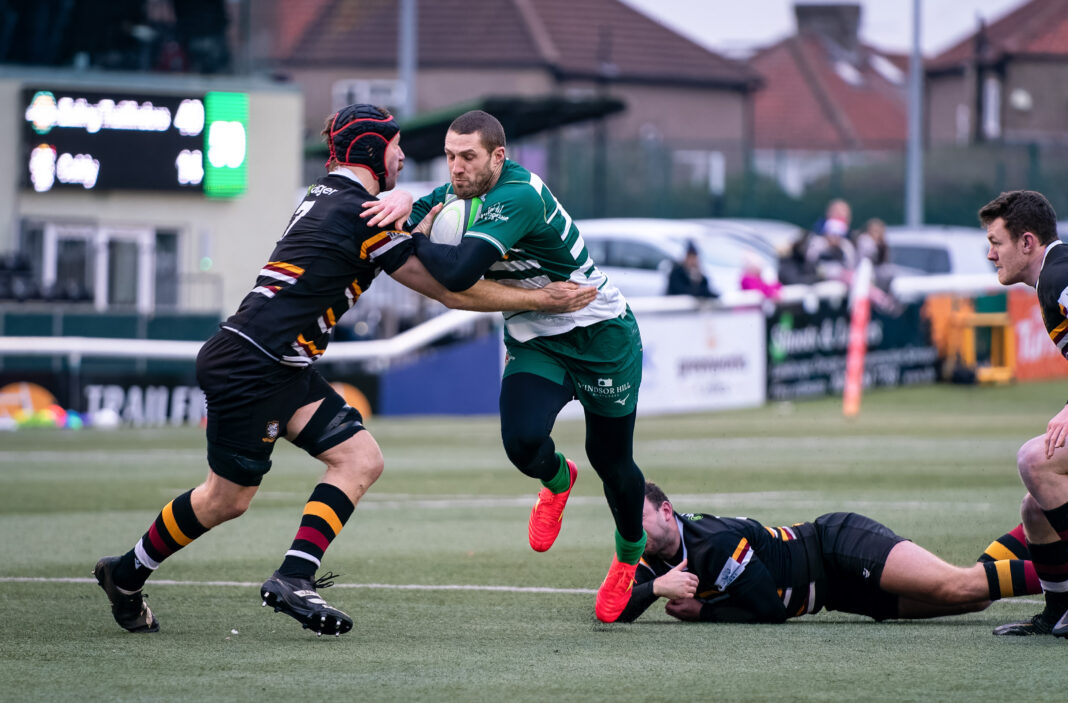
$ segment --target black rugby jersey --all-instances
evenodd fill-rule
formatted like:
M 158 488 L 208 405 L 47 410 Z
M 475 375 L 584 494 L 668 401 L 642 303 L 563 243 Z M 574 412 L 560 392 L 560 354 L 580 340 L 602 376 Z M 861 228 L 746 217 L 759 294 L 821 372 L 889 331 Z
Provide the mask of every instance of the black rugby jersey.
M 1068 307 L 1068 248 L 1058 240 L 1048 245 L 1036 286 L 1041 313 L 1046 328 L 1053 342 L 1064 357 L 1068 359 L 1068 320 L 1066 314 Z
M 268 355 L 285 365 L 302 366 L 310 364 L 323 353 L 338 320 L 370 285 L 380 270 L 390 274 L 403 265 L 413 250 L 409 233 L 371 228 L 359 215 L 363 210 L 361 204 L 374 198 L 357 180 L 340 174 L 331 174 L 317 180 L 297 208 L 269 260 L 260 271 L 254 288 L 243 300 L 236 313 L 220 326 L 249 340 Z
M 704 602 L 701 619 L 742 622 L 783 622 L 788 618 L 816 612 L 822 608 L 826 597 L 826 583 L 819 541 L 814 524 L 807 522 L 785 527 L 767 527 L 750 518 L 725 518 L 708 515 L 675 513 L 675 518 L 682 535 L 682 548 L 672 563 L 656 558 L 644 557 L 638 566 L 631 598 L 620 619 L 625 622 L 634 620 L 658 598 L 653 593 L 653 581 L 686 558 L 687 571 L 699 576 L 696 598 Z

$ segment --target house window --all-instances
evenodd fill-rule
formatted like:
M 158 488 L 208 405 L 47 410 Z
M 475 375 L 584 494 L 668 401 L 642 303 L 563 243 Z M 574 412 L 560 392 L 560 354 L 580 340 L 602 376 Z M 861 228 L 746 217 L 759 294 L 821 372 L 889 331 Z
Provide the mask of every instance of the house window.
M 971 114 L 968 104 L 960 103 L 956 106 L 955 119 L 955 140 L 958 145 L 965 145 L 969 143 L 971 139 Z
M 982 125 L 984 138 L 995 139 L 1001 137 L 1001 81 L 996 77 L 991 76 L 986 78 L 983 83 L 982 110 Z

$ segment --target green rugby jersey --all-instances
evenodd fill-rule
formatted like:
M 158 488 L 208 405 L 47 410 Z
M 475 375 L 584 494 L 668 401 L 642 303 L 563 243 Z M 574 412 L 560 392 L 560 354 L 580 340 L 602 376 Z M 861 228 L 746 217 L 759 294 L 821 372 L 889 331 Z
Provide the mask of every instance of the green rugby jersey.
M 484 195 L 481 211 L 465 237 L 476 237 L 491 244 L 500 251 L 501 257 L 485 274 L 485 278 L 505 284 L 529 288 L 540 288 L 551 282 L 569 280 L 581 285 L 592 285 L 598 287 L 598 295 L 590 305 L 576 312 L 554 315 L 534 311 L 504 313 L 507 332 L 520 343 L 536 337 L 554 335 L 616 317 L 624 313 L 627 301 L 594 264 L 571 217 L 540 178 L 512 160 L 505 160 L 498 182 Z M 418 223 L 435 204 L 442 202 L 454 192 L 450 183 L 439 187 L 414 203 L 410 223 Z

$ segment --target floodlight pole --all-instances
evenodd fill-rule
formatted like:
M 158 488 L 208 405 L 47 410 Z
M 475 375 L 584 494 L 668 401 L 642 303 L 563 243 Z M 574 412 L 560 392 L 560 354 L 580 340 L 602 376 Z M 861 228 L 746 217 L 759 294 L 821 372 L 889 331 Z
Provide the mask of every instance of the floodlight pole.
M 404 87 L 404 97 L 403 104 L 398 106 L 402 112 L 399 116 L 403 120 L 410 119 L 415 115 L 416 99 L 416 73 L 418 46 L 418 0 L 400 0 L 399 8 L 398 61 L 399 80 Z
M 923 85 L 924 81 L 923 60 L 920 47 L 921 39 L 921 8 L 922 0 L 913 0 L 913 20 L 912 47 L 908 85 L 907 151 L 906 158 L 906 187 L 905 218 L 907 226 L 918 226 L 924 223 L 923 133 L 922 123 L 923 107 Z

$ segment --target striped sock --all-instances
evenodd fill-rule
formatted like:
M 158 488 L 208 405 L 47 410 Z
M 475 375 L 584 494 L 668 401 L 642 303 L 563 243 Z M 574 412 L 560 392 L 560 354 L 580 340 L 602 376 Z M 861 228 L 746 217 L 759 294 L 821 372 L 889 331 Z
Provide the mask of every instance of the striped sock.
M 327 548 L 353 513 L 355 506 L 342 490 L 330 484 L 322 483 L 315 487 L 304 510 L 299 528 L 289 551 L 287 551 L 279 571 L 282 575 L 299 578 L 311 579 L 318 568 Z
M 145 534 L 139 540 L 134 547 L 121 558 L 114 573 L 115 584 L 122 590 L 133 592 L 141 589 L 148 578 L 164 560 L 208 531 L 197 519 L 191 504 L 191 495 L 193 491 L 189 490 L 174 499 L 166 505 Z
M 1046 610 L 1051 614 L 1061 615 L 1068 607 L 1068 542 L 1060 541 L 1046 544 L 1029 544 L 1033 562 L 1043 591 L 1046 597 Z
M 1043 512 L 1049 523 L 1061 539 L 1057 542 L 1038 545 L 1030 545 L 1032 556 L 1046 599 L 1046 612 L 1058 617 L 1068 609 L 1068 502 L 1051 510 L 1044 510 Z
M 981 563 L 1010 559 L 1025 560 L 1031 559 L 1027 547 L 1022 523 L 1012 530 L 993 541 L 984 551 L 977 561 Z
M 1035 595 L 1043 592 L 1034 565 L 1031 561 L 1019 560 L 997 560 L 983 563 L 989 587 L 990 600 L 1023 595 Z

